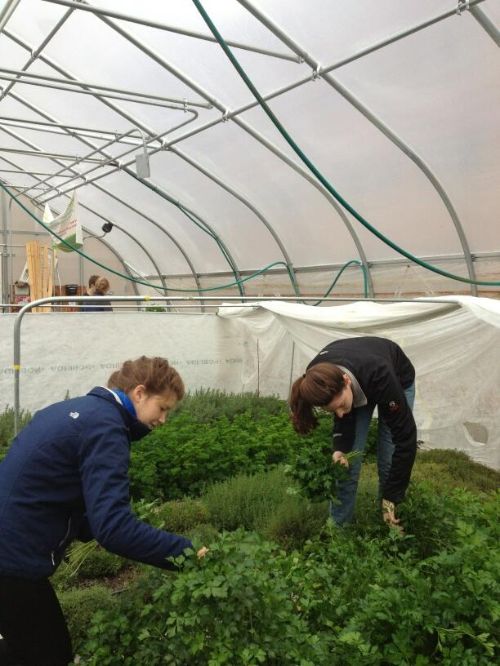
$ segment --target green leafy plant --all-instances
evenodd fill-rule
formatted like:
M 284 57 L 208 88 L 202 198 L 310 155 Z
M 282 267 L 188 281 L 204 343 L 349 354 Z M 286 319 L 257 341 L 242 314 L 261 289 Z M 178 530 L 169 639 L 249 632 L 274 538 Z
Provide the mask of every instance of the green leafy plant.
M 300 492 L 313 502 L 322 502 L 326 500 L 335 501 L 338 483 L 348 477 L 348 469 L 345 465 L 333 462 L 331 446 L 322 441 L 312 440 L 309 444 L 297 452 L 291 463 L 285 467 L 285 471 L 300 487 Z M 344 455 L 350 465 L 359 458 L 359 453 L 353 452 Z M 297 488 L 291 488 L 290 493 L 297 493 Z
M 14 437 L 14 408 L 7 406 L 4 411 L 0 415 L 0 454 L 5 454 Z M 21 410 L 19 417 L 19 430 L 25 427 L 24 426 L 28 424 L 32 417 L 31 413 L 26 410 Z

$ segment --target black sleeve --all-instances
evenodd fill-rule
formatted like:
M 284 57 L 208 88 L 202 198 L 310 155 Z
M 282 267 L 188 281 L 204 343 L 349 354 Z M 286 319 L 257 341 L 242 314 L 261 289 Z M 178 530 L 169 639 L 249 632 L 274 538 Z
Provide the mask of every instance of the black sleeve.
M 417 431 L 412 412 L 409 406 L 403 389 L 393 372 L 387 369 L 380 373 L 378 377 L 378 387 L 379 395 L 377 399 L 379 418 L 384 421 L 390 430 L 394 447 L 391 469 L 383 488 L 383 498 L 396 503 L 401 502 L 404 498 L 409 483 L 416 452 Z
M 334 417 L 333 421 L 332 444 L 332 451 L 342 451 L 343 453 L 347 453 L 351 452 L 354 444 L 355 430 L 355 415 L 356 411 L 354 408 L 350 413 L 345 415 L 341 418 Z

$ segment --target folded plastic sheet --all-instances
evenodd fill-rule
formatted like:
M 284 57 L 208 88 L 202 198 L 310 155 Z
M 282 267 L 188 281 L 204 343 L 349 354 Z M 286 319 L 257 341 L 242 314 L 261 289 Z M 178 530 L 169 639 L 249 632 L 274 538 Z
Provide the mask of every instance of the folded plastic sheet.
M 444 297 L 401 303 L 356 302 L 351 304 L 321 308 L 276 301 L 261 301 L 244 308 L 220 307 L 218 316 L 239 321 L 243 335 L 258 341 L 258 363 L 247 367 L 243 382 L 247 388 L 255 387 L 257 374 L 261 392 L 288 393 L 292 381 L 302 373 L 308 362 L 321 348 L 333 340 L 368 335 L 377 335 L 389 338 L 400 344 L 415 365 L 417 374 L 415 416 L 422 447 L 461 449 L 481 463 L 496 468 L 500 466 L 500 302 L 490 299 L 463 296 L 459 297 Z

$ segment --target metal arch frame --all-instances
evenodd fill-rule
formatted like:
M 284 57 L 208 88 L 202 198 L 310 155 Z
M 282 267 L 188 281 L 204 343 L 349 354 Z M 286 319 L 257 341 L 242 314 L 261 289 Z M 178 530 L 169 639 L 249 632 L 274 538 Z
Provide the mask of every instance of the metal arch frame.
M 276 147 L 242 121 L 239 119 L 234 120 L 261 143 L 301 175 L 317 189 L 325 197 L 338 213 L 349 231 L 364 265 L 368 280 L 369 295 L 373 295 L 373 286 L 369 270 L 369 266 L 362 247 L 347 217 L 342 209 L 331 195 L 308 173 L 298 165 L 291 160 Z M 157 60 L 158 56 L 144 47 L 127 33 L 123 31 L 112 23 L 104 19 L 105 23 L 109 23 L 112 28 L 117 30 L 119 33 L 124 32 L 123 36 L 145 52 L 152 59 Z M 159 64 L 165 68 L 176 76 L 190 87 L 200 93 L 200 88 L 191 82 L 178 71 L 171 68 L 168 64 L 161 59 Z M 40 59 L 51 66 L 58 71 L 67 75 L 65 71 L 45 56 L 40 55 Z M 5 31 L 6 35 L 25 48 L 29 50 L 29 47 L 21 39 L 9 32 Z M 129 115 L 119 110 L 112 104 L 101 98 L 101 101 L 117 112 L 132 121 Z M 72 13 L 72 8 L 58 23 L 52 31 L 57 31 L 61 26 L 66 18 Z M 213 103 L 215 102 L 204 90 L 201 96 Z M 220 118 L 213 122 L 208 124 L 205 128 L 222 121 L 226 118 Z M 224 108 L 218 101 L 215 105 L 222 111 Z M 49 34 L 44 41 L 44 45 L 52 38 Z M 254 104 L 249 107 L 244 107 L 241 111 L 256 105 Z M 237 114 L 234 113 L 229 115 L 233 117 Z M 193 134 L 188 132 L 187 137 Z M 45 114 L 40 114 L 46 117 L 49 117 Z M 100 99 L 99 95 L 94 95 Z
M 219 122 L 231 118 L 234 122 L 308 181 L 322 194 L 327 198 L 341 218 L 349 232 L 364 266 L 368 280 L 369 294 L 373 295 L 373 286 L 367 260 L 361 244 L 353 228 L 343 210 L 332 196 L 325 190 L 321 184 L 299 165 L 294 162 L 282 151 L 244 121 L 236 117 L 236 114 L 229 114 L 227 108 L 201 87 L 177 69 L 165 61 L 165 59 L 144 45 L 122 28 L 114 23 L 103 15 L 97 15 L 99 19 L 135 46 L 150 58 L 177 78 L 220 111 L 223 115 Z
M 132 278 L 133 284 L 133 288 L 136 295 L 139 295 L 139 293 L 136 282 L 133 280 L 133 276 L 128 267 L 125 261 L 119 252 L 112 246 L 101 238 L 95 237 L 97 241 L 98 240 L 116 257 L 123 267 L 126 273 Z M 9 160 L 8 160 L 1 156 L 0 160 L 1 159 L 10 164 L 14 166 L 18 166 Z M 86 231 L 87 233 L 91 233 L 87 228 L 82 225 L 82 229 Z M 101 215 L 100 216 L 101 218 L 107 221 L 111 221 Z M 40 235 L 44 235 L 44 232 L 39 232 Z M 50 238 L 50 232 L 45 232 L 49 236 Z M 37 235 L 36 232 L 32 235 Z
M 76 180 L 82 179 L 85 185 L 88 181 L 87 175 L 94 171 L 107 165 L 116 166 L 116 168 L 106 172 L 104 175 L 108 175 L 114 171 L 122 168 L 121 158 L 137 150 L 138 146 L 134 143 L 133 147 L 116 156 L 106 156 L 104 149 L 117 142 L 114 138 L 100 147 L 96 147 L 91 152 L 82 157 L 75 159 L 72 163 L 53 174 L 53 177 L 63 177 L 67 179 L 64 182 L 59 184 L 57 188 L 50 186 L 50 190 L 58 190 Z M 96 153 L 100 153 L 106 157 L 105 161 L 100 160 L 97 166 L 91 168 L 84 172 L 69 176 L 61 176 L 64 171 L 74 170 L 75 166 L 83 162 L 96 161 L 90 158 Z M 162 149 L 162 137 L 167 134 L 174 131 L 195 120 L 198 114 L 192 110 L 187 110 L 187 113 L 193 113 L 194 117 L 167 130 L 163 133 L 158 135 L 150 136 L 144 142 L 144 146 L 148 145 L 154 142 L 159 142 L 160 146 L 158 150 Z M 128 136 L 133 132 L 138 131 L 142 131 L 137 128 L 133 128 L 127 132 L 120 135 L 121 138 Z M 88 144 L 91 144 L 72 132 L 71 137 Z M 47 183 L 51 178 L 50 176 L 43 181 L 43 184 Z M 19 99 L 14 93 L 11 97 Z M 132 160 L 126 164 L 131 164 L 135 161 Z M 153 153 L 148 152 L 148 156 Z M 56 197 L 52 196 L 48 200 Z
M 268 230 L 272 236 L 282 253 L 291 275 L 296 293 L 300 296 L 300 291 L 294 267 L 290 257 L 280 237 L 271 224 L 257 208 L 244 196 L 226 183 L 220 178 L 206 169 L 199 163 L 179 149 L 174 147 L 168 149 L 194 168 L 211 180 L 238 200 L 259 218 Z
M 98 15 L 104 15 L 113 18 L 134 23 L 140 25 L 179 34 L 185 36 L 211 42 L 217 41 L 213 36 L 167 25 L 159 22 L 152 21 L 97 7 L 94 5 L 75 3 L 67 0 L 44 0 L 47 2 L 89 12 Z M 299 62 L 299 59 L 287 53 L 280 53 L 266 49 L 229 40 L 228 44 L 232 47 L 268 56 L 295 62 Z
M 149 132 L 148 128 L 112 103 L 101 97 L 98 93 L 94 93 L 94 96 L 117 113 L 127 119 L 137 127 L 140 127 Z M 203 224 L 210 230 L 212 236 L 217 243 L 222 242 L 224 249 L 227 254 L 226 258 L 234 273 L 236 279 L 239 280 L 241 276 L 234 260 L 225 244 L 212 229 L 207 222 L 203 220 Z M 76 79 L 72 75 L 68 74 L 64 69 L 55 63 L 49 58 L 40 54 L 39 56 L 41 60 L 66 76 L 66 77 Z M 46 118 L 51 117 L 33 105 L 18 96 L 11 93 L 13 97 L 41 115 Z M 30 47 L 20 38 L 7 31 L 4 31 L 5 35 L 29 51 Z M 124 171 L 136 179 L 144 185 L 151 188 L 151 184 L 144 179 L 137 177 L 135 173 L 124 167 Z M 164 192 L 159 186 L 155 190 L 158 195 L 163 197 L 171 203 L 175 200 Z M 95 149 L 95 146 L 90 142 L 78 137 L 81 142 Z M 241 294 L 244 295 L 244 284 L 238 284 L 238 288 Z M 191 211 L 185 205 L 183 208 L 202 220 L 202 217 Z M 64 20 L 60 20 L 57 25 L 53 30 L 58 30 L 61 26 Z M 44 41 L 48 43 L 51 37 L 48 35 Z M 149 154 L 153 154 L 158 150 L 152 150 Z M 103 175 L 109 175 L 110 171 Z M 62 18 L 67 18 L 69 14 Z
M 0 13 L 0 34 L 4 27 L 15 10 L 20 1 L 21 0 L 7 0 L 5 5 Z
M 260 219 L 273 236 L 283 255 L 295 282 L 295 291 L 300 296 L 300 289 L 297 282 L 292 262 L 278 234 L 264 216 L 248 199 L 225 183 L 218 177 L 211 173 L 193 159 L 178 149 L 170 146 L 169 151 L 175 154 L 215 182 L 250 209 Z M 24 120 L 17 122 L 13 118 L 11 123 L 6 126 L 26 129 L 26 124 L 40 125 L 32 128 L 37 131 L 66 135 L 63 131 L 57 131 L 56 128 L 71 130 L 77 135 L 104 141 L 109 137 L 95 135 L 98 131 L 79 127 L 33 120 Z M 116 143 L 130 143 L 132 137 L 126 137 L 122 135 L 115 138 Z M 38 175 L 52 177 L 64 178 L 66 176 L 47 173 L 39 173 Z M 17 188 L 29 191 L 40 189 L 37 184 L 27 188 L 26 186 Z M 99 134 L 113 134 L 112 132 L 100 129 Z M 40 181 L 41 185 L 47 181 Z M 23 174 L 22 170 L 16 173 Z M 82 129 L 85 133 L 77 131 Z M 5 118 L 0 117 L 0 122 Z M 94 134 L 88 134 L 93 130 Z M 5 171 L 0 168 L 0 172 Z
M 366 54 L 404 37 L 437 21 L 452 15 L 456 12 L 452 11 L 442 15 L 413 28 L 391 38 L 379 44 L 364 50 L 361 52 L 337 64 L 330 67 L 320 69 L 318 73 L 321 75 L 323 73 L 347 63 Z M 268 99 L 300 85 L 310 80 L 310 76 L 305 79 L 295 84 L 288 86 L 284 89 L 273 94 L 267 97 Z M 477 4 L 483 0 L 471 0 L 469 9 L 472 9 L 472 6 Z M 236 113 L 240 113 L 245 110 L 257 104 L 251 104 Z M 228 119 L 235 114 L 227 113 L 224 119 Z M 197 131 L 201 131 L 207 127 L 196 130 Z M 84 8 L 80 6 L 75 8 L 80 9 Z M 41 51 L 42 46 L 37 51 Z M 72 10 L 66 15 L 67 16 L 70 14 Z M 212 123 L 207 126 L 210 126 L 214 123 Z
M 494 24 L 484 12 L 478 7 L 469 2 L 469 10 L 472 15 L 486 32 L 493 40 L 497 46 L 500 46 L 500 32 Z
M 126 91 L 97 84 L 76 80 L 67 80 L 45 75 L 36 74 L 25 71 L 0 67 L 0 79 L 26 85 L 31 85 L 60 90 L 68 92 L 92 95 L 96 92 L 103 97 L 118 100 L 168 108 L 172 104 L 179 104 L 179 111 L 192 106 L 196 107 L 211 108 L 206 104 L 185 100 L 157 96 L 150 93 L 140 93 L 133 91 Z M 30 77 L 34 81 L 23 80 Z M 113 91 L 118 91 L 118 94 L 113 94 Z
M 73 14 L 73 9 L 70 8 L 60 19 L 44 39 L 37 49 L 32 49 L 21 39 L 14 36 L 9 32 L 4 29 L 6 21 L 1 24 L 0 33 L 3 31 L 5 35 L 23 48 L 30 52 L 30 57 L 22 70 L 28 69 L 38 57 L 58 71 L 64 74 L 64 70 L 52 64 L 47 57 L 41 55 L 43 50 L 65 22 Z M 193 274 L 196 285 L 200 291 L 201 287 L 198 275 L 189 257 L 186 252 L 170 233 L 155 222 L 154 224 L 173 241 L 176 246 L 181 252 Z M 51 119 L 50 115 L 35 108 L 29 103 L 22 101 L 25 105 L 47 119 Z M 11 82 L 0 94 L 0 101 L 12 88 L 15 82 Z M 144 219 L 153 220 L 143 215 Z M 113 107 L 109 102 L 108 106 Z M 19 1 L 17 0 L 16 6 Z
M 123 266 L 125 271 L 131 279 L 133 289 L 136 295 L 139 296 L 138 288 L 131 271 L 124 260 L 119 252 L 109 243 L 102 238 L 97 239 L 102 242 L 111 253 L 114 254 Z M 89 230 L 85 228 L 85 230 L 90 234 Z
M 135 145 L 137 147 L 142 146 L 142 139 L 138 140 L 133 137 L 121 137 L 111 130 L 105 130 L 54 122 L 52 123 L 40 120 L 26 119 L 17 119 L 10 116 L 0 116 L 0 123 L 10 127 L 54 134 L 60 136 L 67 136 L 70 131 L 69 136 L 77 137 L 82 136 L 101 141 L 107 141 L 110 136 L 114 136 L 117 144 Z M 52 174 L 43 174 L 47 176 Z
M 420 169 L 434 187 L 445 206 L 455 227 L 463 252 L 470 280 L 476 279 L 471 253 L 463 227 L 449 197 L 437 177 L 419 155 L 412 149 L 391 129 L 363 104 L 344 86 L 337 81 L 329 73 L 325 73 L 320 76 L 372 124 L 378 129 Z M 302 48 L 283 30 L 261 11 L 254 7 L 250 0 L 236 0 L 287 46 L 294 52 L 302 57 L 307 64 L 316 72 L 321 72 L 321 64 Z M 477 285 L 471 283 L 471 293 L 477 297 Z
M 167 295 L 168 289 L 164 278 L 155 260 L 142 243 L 130 233 L 113 220 L 104 216 L 93 209 L 86 205 L 83 205 L 84 208 L 98 217 L 112 224 L 114 229 L 115 228 L 119 230 L 134 241 L 143 251 L 151 262 L 164 289 L 165 295 Z M 100 237 L 87 230 L 91 237 L 95 239 L 101 239 Z M 139 293 L 135 281 L 136 290 L 135 294 Z M 123 265 L 127 265 L 127 261 L 123 261 Z M 128 275 L 132 275 L 130 271 Z
M 198 275 L 189 257 L 178 241 L 165 229 L 154 220 L 140 211 L 136 209 L 129 204 L 99 185 L 93 185 L 98 189 L 109 196 L 115 199 L 123 205 L 129 208 L 144 219 L 148 220 L 170 239 L 181 253 L 192 272 L 195 283 L 200 291 L 201 287 Z M 46 118 L 51 118 L 47 113 L 40 110 L 16 95 L 11 95 L 16 99 L 39 114 Z M 33 144 L 21 137 L 16 136 L 14 137 L 29 145 L 35 146 Z M 13 133 L 3 128 L 5 132 L 12 135 Z M 54 161 L 60 165 L 55 159 Z
M 103 188 L 101 186 L 95 185 L 95 187 L 107 195 L 115 199 L 124 206 L 126 206 L 145 219 L 149 221 L 167 236 L 179 250 L 183 256 L 192 272 L 196 284 L 199 290 L 201 286 L 198 275 L 189 257 L 185 251 L 175 238 L 155 221 L 131 206 Z M 107 221 L 111 221 L 109 219 L 84 204 L 79 204 L 83 207 Z M 15 138 L 28 145 L 36 146 L 24 138 L 15 136 Z M 14 166 L 19 166 L 2 156 L 3 161 Z M 124 267 L 129 275 L 133 277 L 126 267 L 124 261 L 123 263 Z M 36 176 L 32 175 L 30 176 L 36 180 L 40 180 Z M 134 289 L 137 290 L 137 286 L 134 278 Z M 3 128 L 5 132 L 12 135 L 13 133 L 8 131 Z M 53 160 L 57 163 L 57 160 Z

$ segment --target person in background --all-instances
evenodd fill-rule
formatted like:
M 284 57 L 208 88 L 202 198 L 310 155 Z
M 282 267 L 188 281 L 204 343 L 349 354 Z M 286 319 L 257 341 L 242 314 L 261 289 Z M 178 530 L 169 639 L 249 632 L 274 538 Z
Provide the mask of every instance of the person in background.
M 112 311 L 111 302 L 103 297 L 108 293 L 110 286 L 108 279 L 104 277 L 97 276 L 93 289 L 94 289 L 93 293 L 94 299 L 86 302 L 82 305 L 81 310 L 83 312 L 101 312 Z
M 415 370 L 409 359 L 396 343 L 380 337 L 360 337 L 335 341 L 326 346 L 308 365 L 305 373 L 294 382 L 291 389 L 290 404 L 293 426 L 298 433 L 307 434 L 318 424 L 314 408 L 320 408 L 334 415 L 333 438 L 333 463 L 349 466 L 349 478 L 338 486 L 339 504 L 331 507 L 332 518 L 340 526 L 352 521 L 361 464 L 361 460 L 357 460 L 350 465 L 344 455 L 351 451 L 364 452 L 374 407 L 378 407 L 379 424 L 377 454 L 380 496 L 384 522 L 401 530 L 396 514 L 396 505 L 404 499 L 416 453 L 417 432 L 412 412 L 415 394 Z
M 95 284 L 99 277 L 98 275 L 91 275 L 89 278 L 88 282 L 87 295 L 90 296 L 94 295 L 95 291 Z
M 131 442 L 143 437 L 166 420 L 169 413 L 184 396 L 184 387 L 181 377 L 166 359 L 142 357 L 127 361 L 109 377 L 107 387 L 96 387 L 85 396 L 59 402 L 40 410 L 14 440 L 0 467 L 0 635 L 0 665 L 65 666 L 72 660 L 71 640 L 59 603 L 49 580 L 63 558 L 67 546 L 75 539 L 87 541 L 93 538 L 104 548 L 121 556 L 166 569 L 173 566 L 166 558 L 180 555 L 193 546 L 187 538 L 155 528 L 137 519 L 130 508 L 128 472 Z M 208 549 L 200 548 L 197 557 L 203 557 Z

